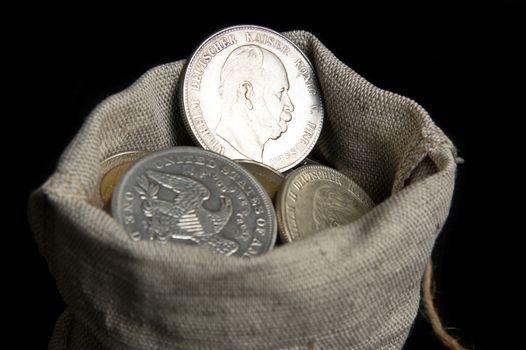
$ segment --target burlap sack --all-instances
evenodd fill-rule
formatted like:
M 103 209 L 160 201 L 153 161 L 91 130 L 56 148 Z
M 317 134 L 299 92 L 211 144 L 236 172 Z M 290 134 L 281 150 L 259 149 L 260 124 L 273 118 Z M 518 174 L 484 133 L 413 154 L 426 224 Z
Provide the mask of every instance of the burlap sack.
M 178 83 L 184 62 L 180 61 L 153 68 L 126 90 L 108 98 L 94 110 L 62 156 L 55 172 L 47 182 L 31 196 L 29 207 L 30 221 L 37 241 L 68 307 L 57 323 L 49 349 L 303 349 L 401 349 L 419 308 L 421 278 L 435 240 L 449 211 L 456 168 L 453 145 L 419 105 L 408 99 L 373 86 L 340 61 L 309 32 L 291 32 L 285 34 L 306 53 L 315 67 L 323 93 L 326 115 L 322 137 L 315 153 L 360 184 L 378 205 L 366 215 L 349 225 L 324 231 L 308 239 L 279 247 L 261 257 L 250 259 L 227 257 L 183 245 L 133 242 L 111 216 L 90 202 L 101 174 L 100 162 L 110 155 L 129 150 L 156 150 L 191 142 L 181 122 L 178 95 Z

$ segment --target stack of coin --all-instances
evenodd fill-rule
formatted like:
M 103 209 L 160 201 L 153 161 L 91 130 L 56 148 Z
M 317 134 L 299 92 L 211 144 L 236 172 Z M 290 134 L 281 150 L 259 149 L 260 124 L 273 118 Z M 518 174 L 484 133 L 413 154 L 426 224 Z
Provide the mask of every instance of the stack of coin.
M 204 41 L 190 58 L 184 75 L 181 98 L 185 123 L 196 144 L 202 147 L 176 147 L 152 153 L 134 163 L 120 179 L 113 193 L 111 213 L 122 224 L 131 239 L 179 243 L 197 246 L 222 254 L 249 257 L 264 253 L 275 245 L 278 227 L 282 242 L 290 242 L 307 237 L 323 229 L 346 224 L 356 219 L 372 207 L 373 203 L 364 191 L 346 176 L 307 157 L 317 142 L 323 123 L 323 109 L 320 92 L 313 68 L 301 50 L 285 37 L 271 30 L 256 26 L 237 26 L 220 31 Z M 103 177 L 100 184 L 102 202 L 108 203 L 111 191 L 121 173 L 137 158 L 121 162 Z

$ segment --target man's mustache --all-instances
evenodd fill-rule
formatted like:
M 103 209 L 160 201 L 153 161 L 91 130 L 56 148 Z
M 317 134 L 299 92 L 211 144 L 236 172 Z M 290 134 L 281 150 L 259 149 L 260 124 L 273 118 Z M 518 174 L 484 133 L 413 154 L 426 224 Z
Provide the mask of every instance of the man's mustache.
M 283 111 L 280 116 L 279 125 L 280 127 L 280 131 L 283 133 L 287 131 L 288 127 L 287 122 L 291 120 L 292 119 L 292 115 L 290 112 L 284 111 Z
M 280 119 L 285 121 L 287 122 L 291 120 L 292 119 L 292 115 L 289 111 L 283 110 L 280 116 Z

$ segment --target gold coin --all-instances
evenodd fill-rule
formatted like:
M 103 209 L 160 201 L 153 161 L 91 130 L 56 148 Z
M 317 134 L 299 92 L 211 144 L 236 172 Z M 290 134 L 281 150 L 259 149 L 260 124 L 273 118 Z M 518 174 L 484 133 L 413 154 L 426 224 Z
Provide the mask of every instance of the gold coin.
M 336 170 L 329 167 L 318 165 L 306 165 L 295 170 L 287 176 L 276 198 L 276 209 L 279 231 L 283 241 L 290 242 L 310 236 L 324 229 L 345 225 L 359 218 L 375 205 L 370 198 L 355 182 Z
M 263 187 L 266 191 L 273 203 L 277 193 L 282 183 L 285 178 L 281 173 L 274 169 L 264 164 L 255 161 L 249 160 L 236 160 L 237 163 L 241 165 L 250 172 Z
M 101 172 L 104 173 L 99 184 L 99 190 L 100 198 L 102 201 L 102 205 L 105 210 L 110 211 L 112 195 L 115 187 L 121 175 L 137 160 L 146 154 L 148 152 L 142 151 L 129 151 L 114 155 L 101 162 Z

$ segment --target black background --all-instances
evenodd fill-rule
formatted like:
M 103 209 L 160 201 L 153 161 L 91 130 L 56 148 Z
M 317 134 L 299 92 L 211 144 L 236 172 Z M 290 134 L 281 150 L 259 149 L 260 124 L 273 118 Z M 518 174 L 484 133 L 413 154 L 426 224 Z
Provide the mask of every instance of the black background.
M 22 19 L 7 32 L 12 49 L 8 56 L 15 60 L 5 65 L 5 74 L 15 77 L 5 104 L 15 108 L 6 118 L 5 138 L 14 136 L 17 141 L 6 147 L 8 159 L 12 156 L 19 172 L 15 177 L 24 186 L 16 189 L 16 222 L 23 222 L 23 229 L 5 233 L 15 239 L 16 253 L 16 262 L 8 269 L 13 276 L 9 289 L 16 299 L 6 301 L 17 310 L 9 323 L 20 347 L 45 348 L 56 320 L 64 306 L 27 225 L 25 207 L 30 191 L 41 185 L 52 172 L 62 151 L 78 130 L 87 115 L 102 99 L 127 87 L 150 67 L 190 56 L 194 48 L 210 34 L 228 25 L 253 24 L 266 26 L 278 31 L 301 29 L 311 31 L 339 58 L 373 84 L 409 97 L 421 104 L 458 147 L 460 156 L 467 162 L 459 167 L 456 190 L 449 219 L 439 238 L 434 252 L 438 309 L 445 323 L 467 346 L 479 349 L 490 349 L 497 336 L 493 325 L 502 319 L 492 317 L 502 308 L 494 300 L 492 285 L 506 285 L 503 271 L 495 267 L 495 255 L 513 229 L 508 219 L 510 207 L 494 203 L 506 203 L 505 197 L 519 191 L 512 178 L 500 170 L 516 147 L 515 126 L 519 115 L 512 106 L 522 99 L 523 90 L 518 67 L 524 62 L 519 55 L 524 44 L 524 6 L 514 1 L 505 1 L 489 5 L 403 5 L 374 5 L 366 9 L 349 4 L 347 10 L 337 10 L 338 5 L 323 2 L 315 8 L 304 3 L 272 5 L 267 3 L 245 5 L 245 15 L 236 14 L 234 5 L 224 4 L 207 11 L 200 5 L 188 10 L 154 9 L 144 5 L 131 14 L 105 8 L 73 10 L 61 8 L 32 9 L 30 16 L 24 9 Z M 405 349 L 440 349 L 424 318 L 419 315 Z

